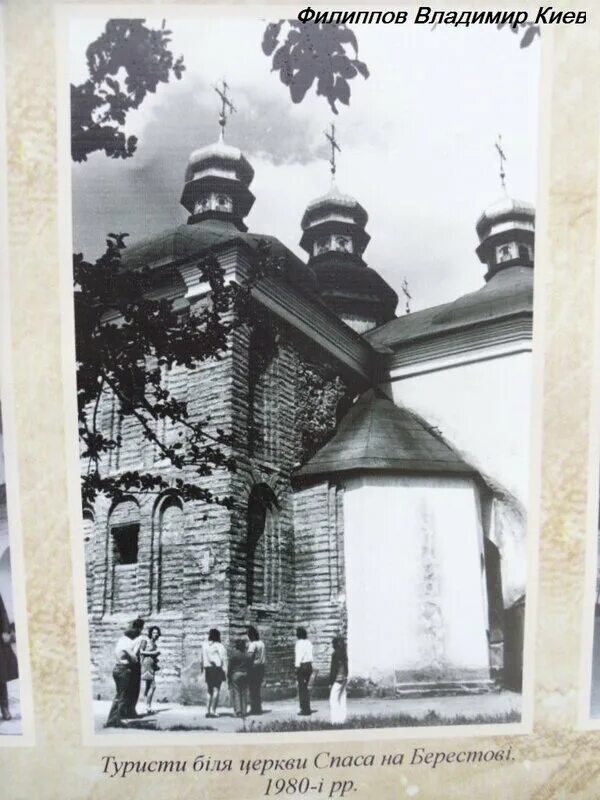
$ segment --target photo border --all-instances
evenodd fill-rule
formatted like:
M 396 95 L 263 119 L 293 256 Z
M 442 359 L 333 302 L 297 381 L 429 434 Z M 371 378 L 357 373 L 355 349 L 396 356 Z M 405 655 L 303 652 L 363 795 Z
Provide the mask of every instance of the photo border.
M 530 472 L 529 505 L 527 511 L 527 569 L 521 719 L 520 723 L 383 728 L 274 733 L 225 733 L 198 731 L 162 732 L 136 730 L 129 733 L 101 734 L 94 731 L 92 680 L 86 596 L 83 520 L 79 484 L 80 475 L 77 424 L 74 311 L 72 289 L 72 202 L 71 181 L 69 76 L 68 63 L 69 44 L 68 25 L 72 18 L 96 18 L 104 20 L 114 16 L 156 18 L 223 16 L 284 17 L 292 12 L 297 16 L 298 6 L 289 4 L 266 5 L 164 4 L 90 4 L 83 6 L 63 3 L 55 7 L 57 63 L 58 203 L 61 307 L 62 381 L 64 395 L 66 450 L 73 581 L 82 735 L 83 746 L 189 746 L 195 743 L 211 746 L 240 746 L 353 742 L 477 737 L 524 736 L 533 733 L 535 692 L 535 660 L 541 513 L 541 483 L 546 304 L 546 276 L 542 275 L 543 266 L 549 258 L 548 225 L 551 101 L 554 78 L 552 59 L 553 31 L 546 27 L 539 43 L 537 185 L 536 212 L 536 262 L 534 282 L 531 394 Z M 328 10 L 348 10 L 335 2 Z M 394 6 L 398 9 L 415 10 L 410 6 Z
M 597 208 L 596 225 L 596 251 L 594 259 L 595 275 L 593 291 L 594 295 L 593 340 L 590 347 L 592 353 L 591 364 L 592 373 L 589 377 L 590 393 L 587 427 L 588 433 L 588 448 L 585 517 L 585 525 L 582 533 L 585 543 L 585 569 L 583 585 L 582 612 L 580 639 L 580 659 L 577 724 L 577 729 L 585 731 L 600 731 L 600 716 L 592 718 L 591 709 L 593 666 L 595 603 L 599 564 L 598 551 L 600 508 L 600 203 Z M 597 175 L 597 196 L 600 196 L 600 169 Z M 600 137 L 597 145 L 600 153 Z
M 0 748 L 11 747 L 30 747 L 35 746 L 32 681 L 28 634 L 22 521 L 21 516 L 18 458 L 18 446 L 12 362 L 11 305 L 11 288 L 8 237 L 7 136 L 6 118 L 5 63 L 5 26 L 2 6 L 0 9 L 0 382 L 1 406 L 9 533 L 13 607 L 17 637 L 16 649 L 19 668 L 20 702 L 22 734 L 0 734 Z

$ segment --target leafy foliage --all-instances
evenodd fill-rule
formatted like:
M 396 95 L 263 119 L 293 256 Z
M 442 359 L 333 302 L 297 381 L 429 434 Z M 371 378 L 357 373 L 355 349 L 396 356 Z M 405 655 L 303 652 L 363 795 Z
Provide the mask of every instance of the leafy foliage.
M 366 79 L 370 76 L 367 65 L 358 59 L 358 45 L 355 35 L 347 26 L 320 23 L 308 26 L 296 20 L 281 20 L 268 24 L 263 37 L 262 48 L 265 55 L 272 56 L 272 70 L 278 72 L 282 83 L 289 88 L 292 101 L 299 104 L 316 81 L 316 94 L 326 98 L 333 112 L 337 114 L 336 102 L 348 105 L 350 101 L 350 80 L 359 75 Z M 282 29 L 286 23 L 288 27 L 285 41 L 280 41 Z
M 107 22 L 104 32 L 88 47 L 86 54 L 89 78 L 81 84 L 71 86 L 72 159 L 77 162 L 85 161 L 91 152 L 102 151 L 110 158 L 129 158 L 136 150 L 137 140 L 136 136 L 127 136 L 123 128 L 128 112 L 138 108 L 149 93 L 154 93 L 160 83 L 167 83 L 173 74 L 179 80 L 185 68 L 182 57 L 175 59 L 168 46 L 171 32 L 163 26 L 160 30 L 148 29 L 142 19 L 112 19 Z
M 338 375 L 328 374 L 326 370 L 301 361 L 299 366 L 296 426 L 301 436 L 302 462 L 306 461 L 328 440 L 333 433 L 340 416 L 349 408 L 352 396 L 349 388 Z
M 270 324 L 250 301 L 251 287 L 266 268 L 281 272 L 285 265 L 272 262 L 267 245 L 259 245 L 256 269 L 245 287 L 226 283 L 218 260 L 210 254 L 198 264 L 201 280 L 210 286 L 211 294 L 188 314 L 178 313 L 172 300 L 152 298 L 153 277 L 150 269 L 128 270 L 122 261 L 127 234 L 110 233 L 105 253 L 92 264 L 80 254 L 74 255 L 75 308 L 79 431 L 83 463 L 82 500 L 88 506 L 101 494 L 118 501 L 128 494 L 159 492 L 174 486 L 158 469 L 117 471 L 106 468 L 110 455 L 124 446 L 119 424 L 106 431 L 101 422 L 103 404 L 110 399 L 119 423 L 132 418 L 142 438 L 152 443 L 171 476 L 176 471 L 175 486 L 183 498 L 233 505 L 230 497 L 216 497 L 199 483 L 216 469 L 235 470 L 230 434 L 213 427 L 209 418 L 190 418 L 187 405 L 170 394 L 163 377 L 174 366 L 196 371 L 203 362 L 223 358 L 236 325 L 250 325 L 258 337 Z M 111 158 L 131 158 L 138 142 L 123 130 L 128 112 L 139 107 L 146 97 L 173 76 L 179 79 L 184 68 L 182 58 L 175 59 L 169 48 L 169 30 L 149 30 L 142 20 L 110 20 L 101 36 L 87 48 L 89 80 L 72 88 L 72 160 L 85 161 L 90 153 L 101 151 Z M 357 52 L 355 35 L 341 26 L 319 30 L 308 40 L 297 23 L 290 22 L 290 37 L 274 56 L 285 79 L 285 52 L 290 56 L 290 88 L 294 102 L 300 102 L 309 86 L 302 54 L 316 53 L 317 91 L 332 103 L 349 101 L 348 80 L 358 74 L 369 77 L 365 64 L 346 55 L 346 44 Z M 304 420 L 306 447 L 311 447 L 333 428 L 326 421 L 333 409 L 334 425 L 338 388 L 323 384 L 309 389 L 310 402 Z M 269 28 L 262 46 L 265 51 L 274 51 L 283 22 Z M 163 435 L 167 427 L 178 429 L 176 439 Z M 270 351 L 263 340 L 260 357 L 268 358 Z
M 164 371 L 178 365 L 192 371 L 208 360 L 219 360 L 227 351 L 233 329 L 252 320 L 251 287 L 261 272 L 260 263 L 249 282 L 243 286 L 225 282 L 223 270 L 214 256 L 207 256 L 199 264 L 200 279 L 210 285 L 210 295 L 189 314 L 178 313 L 172 300 L 151 298 L 152 277 L 149 269 L 134 272 L 124 268 L 122 261 L 125 235 L 109 234 L 106 253 L 94 263 L 86 262 L 80 254 L 74 256 L 75 306 L 79 431 L 82 458 L 88 462 L 82 478 L 82 495 L 85 504 L 91 504 L 100 492 L 116 500 L 129 493 L 159 491 L 173 486 L 157 472 L 129 471 L 111 475 L 103 474 L 103 457 L 123 445 L 121 438 L 101 429 L 98 410 L 105 397 L 113 395 L 120 420 L 130 416 L 137 422 L 141 436 L 155 445 L 161 457 L 182 473 L 174 484 L 184 499 L 195 499 L 231 506 L 231 499 L 214 497 L 208 489 L 198 486 L 198 479 L 209 475 L 217 468 L 235 470 L 235 461 L 231 454 L 231 437 L 220 429 L 212 430 L 210 418 L 191 419 L 185 402 L 178 401 L 163 384 Z M 181 434 L 175 443 L 165 442 L 159 433 L 161 419 L 179 427 Z M 259 245 L 259 261 L 264 264 L 268 258 L 268 246 Z
M 532 44 L 536 37 L 541 36 L 540 26 L 530 22 L 526 22 L 518 25 L 509 25 L 510 29 L 514 35 L 524 31 L 523 35 L 520 42 L 520 49 L 526 48 Z M 500 23 L 496 26 L 499 30 L 505 27 L 507 23 Z

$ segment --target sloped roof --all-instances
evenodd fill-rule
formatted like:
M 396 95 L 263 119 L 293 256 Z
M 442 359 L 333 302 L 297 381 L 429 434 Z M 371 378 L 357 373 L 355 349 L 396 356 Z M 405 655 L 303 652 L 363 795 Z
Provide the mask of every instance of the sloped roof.
M 398 301 L 398 297 L 396 293 L 379 273 L 363 264 L 358 264 L 345 254 L 338 254 L 330 252 L 323 257 L 317 257 L 310 263 L 317 278 L 320 291 L 328 296 L 353 297 L 358 295 L 379 300 L 389 309 L 390 317 L 394 314 Z
M 361 396 L 342 420 L 334 437 L 315 454 L 296 474 L 303 477 L 352 471 L 380 470 L 410 473 L 475 473 L 474 469 L 430 427 L 416 414 L 403 407 L 396 405 L 379 390 L 370 389 Z
M 480 324 L 520 314 L 533 314 L 533 268 L 516 266 L 506 268 L 498 272 L 480 289 L 460 297 L 454 301 L 401 316 L 365 334 L 365 338 L 375 347 L 381 346 L 394 349 L 408 342 L 428 337 L 439 336 L 453 330 L 471 325 Z
M 182 224 L 127 246 L 122 255 L 122 261 L 124 268 L 132 270 L 161 265 L 197 257 L 211 250 L 236 241 L 244 243 L 255 250 L 262 240 L 271 246 L 271 256 L 275 259 L 284 258 L 289 276 L 294 280 L 312 291 L 316 291 L 316 281 L 311 269 L 277 239 L 272 236 L 240 231 L 232 222 L 215 219 L 208 219 L 195 224 Z

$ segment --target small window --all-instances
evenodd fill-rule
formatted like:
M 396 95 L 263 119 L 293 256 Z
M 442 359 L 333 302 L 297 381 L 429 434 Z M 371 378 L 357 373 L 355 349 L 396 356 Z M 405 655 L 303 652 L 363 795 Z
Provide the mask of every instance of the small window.
M 232 211 L 232 202 L 230 197 L 223 195 L 218 195 L 216 199 L 217 201 L 217 206 L 218 210 L 223 211 Z
M 518 257 L 518 251 L 516 243 L 511 242 L 498 246 L 496 249 L 496 255 L 497 263 L 501 263 L 515 259 Z
M 138 563 L 138 546 L 139 524 L 117 526 L 112 528 L 113 541 L 114 545 L 115 564 L 125 565 Z
M 330 249 L 330 241 L 329 237 L 324 237 L 319 239 L 315 242 L 314 249 L 314 255 L 319 255 L 326 252 Z
M 200 199 L 195 203 L 194 213 L 201 213 L 209 208 L 210 201 L 208 197 L 204 197 Z
M 338 236 L 335 238 L 336 250 L 343 252 L 352 252 L 352 241 L 349 237 L 343 236 Z

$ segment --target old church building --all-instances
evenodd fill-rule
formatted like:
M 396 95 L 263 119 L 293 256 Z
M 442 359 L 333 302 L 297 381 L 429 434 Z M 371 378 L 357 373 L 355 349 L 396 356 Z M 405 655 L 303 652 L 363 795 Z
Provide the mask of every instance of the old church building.
M 197 264 L 209 252 L 217 256 L 228 280 L 243 282 L 266 241 L 277 267 L 262 276 L 252 295 L 270 322 L 266 330 L 236 329 L 226 357 L 189 371 L 175 367 L 164 376 L 167 389 L 187 404 L 191 418 L 204 418 L 233 435 L 236 472 L 218 471 L 205 480 L 212 491 L 235 498 L 234 509 L 182 500 L 176 490 L 177 473 L 107 394 L 100 403 L 101 424 L 124 442 L 106 458 L 107 474 L 135 468 L 160 472 L 174 487 L 162 495 L 135 496 L 113 505 L 105 498 L 83 511 L 91 650 L 95 696 L 111 696 L 114 642 L 128 621 L 138 615 L 163 629 L 157 697 L 195 703 L 205 689 L 198 672 L 201 647 L 210 627 L 219 628 L 226 643 L 243 634 L 249 623 L 258 626 L 268 647 L 267 692 L 279 697 L 294 691 L 293 649 L 296 625 L 307 627 L 321 678 L 327 674 L 333 634 L 347 636 L 352 691 L 402 693 L 489 689 L 503 684 L 519 688 L 522 663 L 522 625 L 526 576 L 526 514 L 529 466 L 534 230 L 534 208 L 506 196 L 485 210 L 476 224 L 476 258 L 464 268 L 482 272 L 481 289 L 441 305 L 412 313 L 398 313 L 398 296 L 368 261 L 368 214 L 358 200 L 339 191 L 334 180 L 329 191 L 309 204 L 297 227 L 305 261 L 272 236 L 249 232 L 244 221 L 253 205 L 253 168 L 243 153 L 221 140 L 191 153 L 185 172 L 181 202 L 188 216 L 178 227 L 126 248 L 125 269 L 150 268 L 162 295 L 174 298 L 179 313 L 193 314 L 208 290 L 199 280 Z M 179 431 L 166 426 L 160 435 L 173 442 Z

